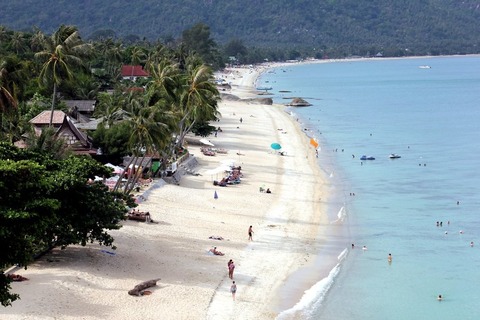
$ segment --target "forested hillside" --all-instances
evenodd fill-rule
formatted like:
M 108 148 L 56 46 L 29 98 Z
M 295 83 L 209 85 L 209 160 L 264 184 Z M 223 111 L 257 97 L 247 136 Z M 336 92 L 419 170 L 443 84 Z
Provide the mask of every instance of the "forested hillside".
M 52 32 L 61 24 L 77 25 L 84 36 L 94 35 L 99 31 L 106 30 L 119 37 L 134 35 L 151 40 L 162 40 L 179 38 L 182 31 L 200 22 L 210 26 L 213 38 L 221 45 L 233 39 L 241 39 L 247 46 L 313 48 L 321 50 L 337 48 L 341 51 L 353 54 L 362 54 L 384 50 L 391 51 L 406 50 L 418 54 L 479 53 L 480 43 L 480 0 L 397 0 L 393 1 L 377 0 L 268 0 L 260 1 L 238 0 L 134 0 L 117 0 L 113 1 L 95 0 L 72 1 L 68 0 L 0 0 L 0 24 L 16 30 L 31 30 L 34 25 L 46 32 Z

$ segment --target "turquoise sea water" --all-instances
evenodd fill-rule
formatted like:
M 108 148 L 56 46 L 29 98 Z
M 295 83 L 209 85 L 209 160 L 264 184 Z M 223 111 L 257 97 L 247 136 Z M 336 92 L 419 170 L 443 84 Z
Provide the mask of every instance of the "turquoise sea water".
M 291 108 L 290 113 L 301 122 L 306 133 L 318 139 L 320 143 L 319 164 L 329 177 L 333 196 L 327 205 L 330 222 L 343 217 L 342 229 L 329 248 L 341 257 L 336 267 L 318 276 L 317 282 L 292 309 L 283 312 L 278 318 L 323 319 L 480 319 L 480 277 L 480 56 L 463 56 L 389 60 L 375 59 L 350 62 L 344 61 L 320 64 L 293 65 L 274 69 L 261 77 L 257 85 L 271 86 L 275 103 L 286 104 L 294 97 L 303 97 L 314 105 L 307 108 Z M 376 160 L 360 161 L 361 155 L 373 155 Z M 400 154 L 400 159 L 388 159 L 391 153 Z M 389 252 L 394 257 L 391 264 L 386 260 Z M 436 301 L 437 294 L 443 294 L 444 301 Z M 427 64 L 430 69 L 418 68 Z

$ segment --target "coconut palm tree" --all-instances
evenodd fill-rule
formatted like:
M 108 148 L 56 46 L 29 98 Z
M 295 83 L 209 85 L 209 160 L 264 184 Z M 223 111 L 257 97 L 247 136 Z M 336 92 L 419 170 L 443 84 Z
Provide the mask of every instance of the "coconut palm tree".
M 16 55 L 11 55 L 0 60 L 0 111 L 6 112 L 17 107 L 18 101 L 18 95 L 21 94 L 21 89 L 27 78 L 27 73 L 26 71 L 28 67 L 26 62 L 21 60 Z
M 23 89 L 28 78 L 28 62 L 22 60 L 15 55 L 11 55 L 0 60 L 0 116 L 1 134 L 2 138 L 12 143 L 20 139 L 22 134 L 24 133 L 25 126 L 20 115 L 20 111 L 18 107 L 23 95 L 24 91 Z
M 162 110 L 155 105 L 152 106 L 148 104 L 147 96 L 136 93 L 130 93 L 126 98 L 121 112 L 117 112 L 117 119 L 121 116 L 117 122 L 125 122 L 130 128 L 130 135 L 128 141 L 129 149 L 132 155 L 130 162 L 127 167 L 139 165 L 143 163 L 144 157 L 148 154 L 154 154 L 165 148 L 171 141 L 172 133 L 174 129 L 174 124 L 173 117 L 169 111 Z M 124 193 L 130 193 L 142 172 L 137 172 L 135 175 L 129 175 L 129 178 L 124 189 Z M 123 174 L 114 189 L 114 191 L 118 190 Z
M 72 79 L 74 68 L 82 67 L 84 60 L 92 54 L 91 45 L 83 42 L 76 27 L 63 25 L 49 37 L 45 37 L 44 50 L 36 53 L 34 57 L 43 63 L 39 77 L 39 81 L 45 85 L 53 84 L 52 106 L 51 111 L 50 126 L 52 125 L 53 115 L 55 109 L 57 92 L 58 86 L 66 79 Z
M 219 113 L 217 109 L 217 102 L 221 98 L 213 80 L 213 72 L 211 68 L 203 63 L 195 57 L 191 56 L 187 61 L 186 66 L 186 73 L 184 77 L 184 84 L 180 91 L 179 98 L 178 111 L 181 113 L 182 117 L 178 125 L 178 131 L 179 135 L 177 141 L 177 147 L 181 147 L 186 134 L 189 132 L 197 121 L 205 121 L 214 120 L 218 117 Z
M 156 104 L 160 99 L 169 100 L 175 100 L 176 92 L 179 87 L 179 81 L 181 77 L 180 71 L 177 64 L 167 59 L 163 59 L 149 68 L 151 79 L 147 85 L 147 94 L 150 100 L 150 104 Z
M 8 77 L 8 71 L 5 66 L 6 62 L 2 61 L 0 64 L 0 111 L 4 112 L 17 107 L 17 99 L 15 98 L 15 94 L 14 90 L 9 82 Z
M 15 31 L 12 36 L 10 40 L 10 44 L 11 46 L 15 51 L 17 55 L 23 53 L 27 48 L 27 41 L 23 32 L 19 32 Z
M 143 48 L 138 46 L 134 46 L 131 50 L 130 54 L 131 54 L 130 58 L 132 66 L 133 65 L 138 65 L 144 62 L 146 57 L 146 56 L 145 52 Z
M 38 27 L 34 27 L 32 37 L 31 35 L 30 42 L 30 47 L 32 51 L 36 52 L 42 49 L 45 41 L 45 35 Z

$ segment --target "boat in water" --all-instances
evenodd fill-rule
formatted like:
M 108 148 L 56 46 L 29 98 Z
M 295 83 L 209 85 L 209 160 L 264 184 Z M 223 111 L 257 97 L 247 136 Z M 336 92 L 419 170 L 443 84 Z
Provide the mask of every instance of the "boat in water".
M 389 155 L 389 158 L 392 159 L 396 159 L 401 158 L 401 156 L 397 154 L 393 153 Z
M 264 91 L 262 90 L 269 91 L 267 90 L 272 90 L 272 87 L 262 86 L 260 87 L 255 88 L 258 90 Z
M 364 155 L 362 156 L 361 156 L 360 160 L 375 160 L 375 157 L 371 156 L 368 156 Z
M 421 69 L 431 69 L 431 66 L 427 65 L 422 65 L 418 67 Z

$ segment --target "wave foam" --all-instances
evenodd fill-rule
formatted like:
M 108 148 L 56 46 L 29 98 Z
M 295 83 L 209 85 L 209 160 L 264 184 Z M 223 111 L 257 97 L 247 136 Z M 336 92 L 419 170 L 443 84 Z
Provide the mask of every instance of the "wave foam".
M 347 216 L 346 209 L 344 206 L 342 206 L 337 214 L 337 219 L 331 222 L 331 224 L 334 224 L 339 222 L 343 222 Z
M 309 289 L 305 291 L 305 293 L 297 304 L 291 308 L 283 311 L 276 317 L 276 320 L 283 320 L 303 318 L 307 318 L 312 315 L 313 310 L 321 304 L 331 286 L 333 285 L 335 277 L 336 277 L 340 270 L 340 262 L 329 272 L 329 275 L 319 281 Z M 338 257 L 339 260 L 343 260 L 346 255 L 348 250 L 346 248 Z

